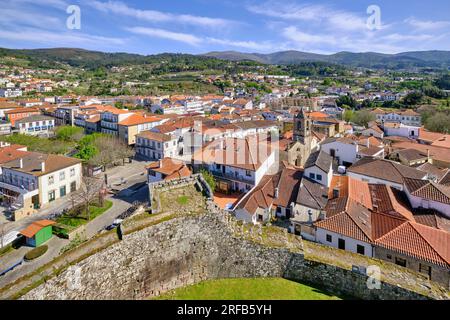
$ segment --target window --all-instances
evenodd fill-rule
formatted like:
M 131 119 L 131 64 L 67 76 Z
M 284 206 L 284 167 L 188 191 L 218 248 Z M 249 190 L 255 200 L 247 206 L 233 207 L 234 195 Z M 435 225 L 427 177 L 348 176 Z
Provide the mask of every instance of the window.
M 315 174 L 314 173 L 310 173 L 309 176 L 310 178 L 315 180 Z
M 61 173 L 60 171 L 59 177 L 60 182 L 61 181 L 65 180 L 65 172 L 63 171 Z
M 322 175 L 318 174 L 316 176 L 316 180 L 321 181 L 322 181 Z
M 395 260 L 395 264 L 400 265 L 398 266 L 406 267 L 407 263 L 405 259 L 400 258 L 396 257 Z
M 338 198 L 340 193 L 339 190 L 340 189 L 333 189 L 333 198 Z
M 326 241 L 331 243 L 332 241 L 332 236 L 328 234 L 326 236 Z
M 62 186 L 61 188 L 60 186 L 60 197 L 64 197 L 66 194 L 66 186 Z
M 156 172 L 152 170 L 150 170 L 149 173 L 149 175 L 155 177 L 156 176 Z
M 70 177 L 76 176 L 75 175 L 75 168 L 71 168 L 70 171 Z
M 51 185 L 54 183 L 54 176 L 52 175 L 53 176 L 49 176 L 48 179 L 48 184 Z
M 338 248 L 342 250 L 345 250 L 345 240 L 343 239 L 338 239 Z
M 432 268 L 430 266 L 424 265 L 421 263 L 419 265 L 419 272 L 422 273 L 427 274 L 430 278 L 431 280 L 431 274 Z
M 387 259 L 391 260 L 392 259 L 392 255 L 388 254 L 387 255 Z
M 357 245 L 357 253 L 360 254 L 365 255 L 365 247 L 361 245 Z
M 251 185 L 246 184 L 246 190 L 249 191 L 250 191 L 252 187 L 251 186 Z
M 54 190 L 50 192 L 49 192 L 48 196 L 49 200 L 49 202 L 51 202 L 55 200 L 55 192 Z
M 251 171 L 247 170 L 246 171 L 246 175 L 247 177 L 251 177 L 252 176 Z

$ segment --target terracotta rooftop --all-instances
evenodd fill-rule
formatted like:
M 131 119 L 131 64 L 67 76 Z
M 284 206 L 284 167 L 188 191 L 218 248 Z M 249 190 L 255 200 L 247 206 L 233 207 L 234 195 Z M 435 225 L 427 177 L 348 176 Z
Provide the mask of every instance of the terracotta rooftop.
M 375 243 L 379 246 L 394 251 L 447 268 L 450 266 L 450 251 L 449 247 L 450 241 L 450 233 L 420 224 L 411 222 L 408 221 L 378 239 Z
M 190 176 L 192 174 L 191 172 L 184 163 L 184 162 L 170 158 L 164 158 L 162 160 L 150 163 L 147 167 L 149 170 L 160 173 L 164 176 L 164 180 L 168 180 L 177 179 Z
M 120 122 L 119 121 L 119 125 L 126 126 L 133 126 L 146 123 L 158 122 L 162 120 L 161 119 L 153 116 L 149 116 L 140 114 L 133 114 L 126 119 Z
M 163 142 L 165 142 L 170 141 L 174 139 L 172 136 L 162 133 L 150 131 L 144 131 L 136 135 L 136 137 L 142 138 L 154 141 Z
M 26 154 L 19 158 L 17 158 L 2 165 L 3 167 L 26 173 L 31 174 L 35 176 L 41 176 L 71 166 L 82 163 L 82 161 L 74 158 L 51 154 L 45 154 L 34 152 L 27 152 Z M 45 163 L 45 171 L 42 171 L 41 163 Z M 22 168 L 20 168 L 20 159 L 22 160 Z
M 248 170 L 256 171 L 267 159 L 271 155 L 273 151 L 270 145 L 258 140 L 258 136 L 249 136 L 244 139 L 234 138 L 219 139 L 212 142 L 196 152 L 193 157 L 195 161 L 211 164 L 215 163 Z
M 405 166 L 395 162 L 386 160 L 369 158 L 363 158 L 351 166 L 348 170 L 348 172 L 367 176 L 375 178 L 400 184 L 403 184 L 403 179 L 406 178 L 423 179 L 426 175 L 426 173 L 407 166 Z
M 405 178 L 404 181 L 405 186 L 410 194 L 420 198 L 442 203 L 448 205 L 450 204 L 450 187 L 443 185 L 438 184 L 427 180 L 413 179 Z
M 28 151 L 24 151 L 18 150 L 16 146 L 5 146 L 7 147 L 0 148 L 0 164 L 8 163 L 8 162 L 24 157 L 30 153 Z

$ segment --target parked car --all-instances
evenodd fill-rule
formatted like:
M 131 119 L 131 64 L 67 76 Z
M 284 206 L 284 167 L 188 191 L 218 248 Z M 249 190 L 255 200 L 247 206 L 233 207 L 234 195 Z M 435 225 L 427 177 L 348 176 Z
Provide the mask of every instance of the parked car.
M 117 219 L 113 222 L 114 223 L 110 225 L 105 228 L 105 230 L 109 231 L 110 230 L 117 228 L 123 221 L 123 219 Z

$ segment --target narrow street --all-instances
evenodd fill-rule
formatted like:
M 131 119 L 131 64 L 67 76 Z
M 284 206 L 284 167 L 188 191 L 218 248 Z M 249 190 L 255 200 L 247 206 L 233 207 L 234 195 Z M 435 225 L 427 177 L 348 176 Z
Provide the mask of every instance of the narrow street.
M 110 195 L 106 198 L 113 202 L 113 206 L 107 211 L 86 225 L 87 237 L 91 238 L 107 227 L 112 224 L 117 217 L 132 206 L 136 202 L 146 202 L 148 199 L 148 189 L 146 183 L 145 162 L 137 161 L 132 161 L 134 163 L 112 168 L 106 172 L 109 181 L 113 188 L 121 192 L 115 195 Z M 59 255 L 63 247 L 68 245 L 71 241 L 54 236 L 46 243 L 49 249 L 43 256 L 29 262 L 24 262 L 19 266 L 5 275 L 0 277 L 0 287 L 6 285 L 48 263 Z M 47 218 L 51 214 L 61 211 L 71 205 L 70 201 L 67 197 L 55 201 L 35 214 L 31 216 L 18 221 L 7 221 L 5 224 L 5 234 L 15 230 L 20 231 L 33 222 Z M 33 248 L 23 246 L 18 249 L 11 251 L 0 258 L 0 272 L 22 260 L 25 254 Z

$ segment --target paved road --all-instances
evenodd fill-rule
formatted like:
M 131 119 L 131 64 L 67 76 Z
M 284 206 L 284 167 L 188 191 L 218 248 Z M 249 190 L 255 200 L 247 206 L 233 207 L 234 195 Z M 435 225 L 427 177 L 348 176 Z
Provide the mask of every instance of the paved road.
M 141 185 L 142 187 L 126 197 L 121 193 L 116 196 L 109 196 L 107 199 L 113 202 L 112 208 L 86 225 L 87 237 L 93 237 L 107 226 L 112 224 L 118 216 L 132 206 L 135 201 L 144 202 L 148 200 L 148 189 L 145 183 L 146 181 L 145 169 L 146 162 L 138 161 L 132 163 L 122 167 L 116 167 L 108 170 L 109 181 L 118 184 L 122 181 L 122 177 L 126 179 L 126 183 L 114 187 L 121 191 L 134 186 Z M 70 242 L 67 240 L 54 237 L 47 244 L 49 248 L 45 255 L 31 262 L 25 262 L 20 266 L 5 275 L 0 277 L 0 287 L 15 280 L 49 262 L 59 255 L 61 249 Z M 65 198 L 57 200 L 33 215 L 18 221 L 8 222 L 5 226 L 5 233 L 15 230 L 21 230 L 33 222 L 45 218 L 51 213 L 60 212 L 71 205 L 70 199 Z M 32 249 L 28 247 L 22 247 L 0 258 L 0 270 L 2 271 L 17 262 L 21 260 L 27 251 Z
M 68 244 L 69 244 L 69 240 L 63 239 L 57 237 L 53 237 L 46 243 L 48 246 L 48 251 L 44 255 L 40 257 L 35 260 L 29 262 L 25 262 L 21 265 L 17 267 L 13 270 L 9 272 L 5 275 L 0 277 L 0 287 L 2 287 L 9 283 L 14 281 L 26 274 L 32 272 L 43 265 L 49 262 L 59 255 L 61 249 Z M 13 255 L 8 254 L 0 259 L 0 268 L 2 271 L 20 260 L 24 255 L 28 251 L 32 249 L 28 247 L 23 247 L 18 250 L 14 251 Z
M 146 182 L 145 166 L 150 162 L 133 160 L 133 162 L 124 166 L 119 166 L 108 169 L 106 172 L 109 182 L 114 189 L 123 190 L 139 183 Z M 4 216 L 0 219 L 0 223 L 4 223 L 4 233 L 6 234 L 12 231 L 19 231 L 25 228 L 32 223 L 45 218 L 52 213 L 58 213 L 72 205 L 69 197 L 64 197 L 66 198 L 58 199 L 31 216 L 25 218 L 18 221 L 5 221 Z M 126 181 L 126 183 L 119 185 L 123 177 Z M 127 198 L 123 200 L 129 201 Z

